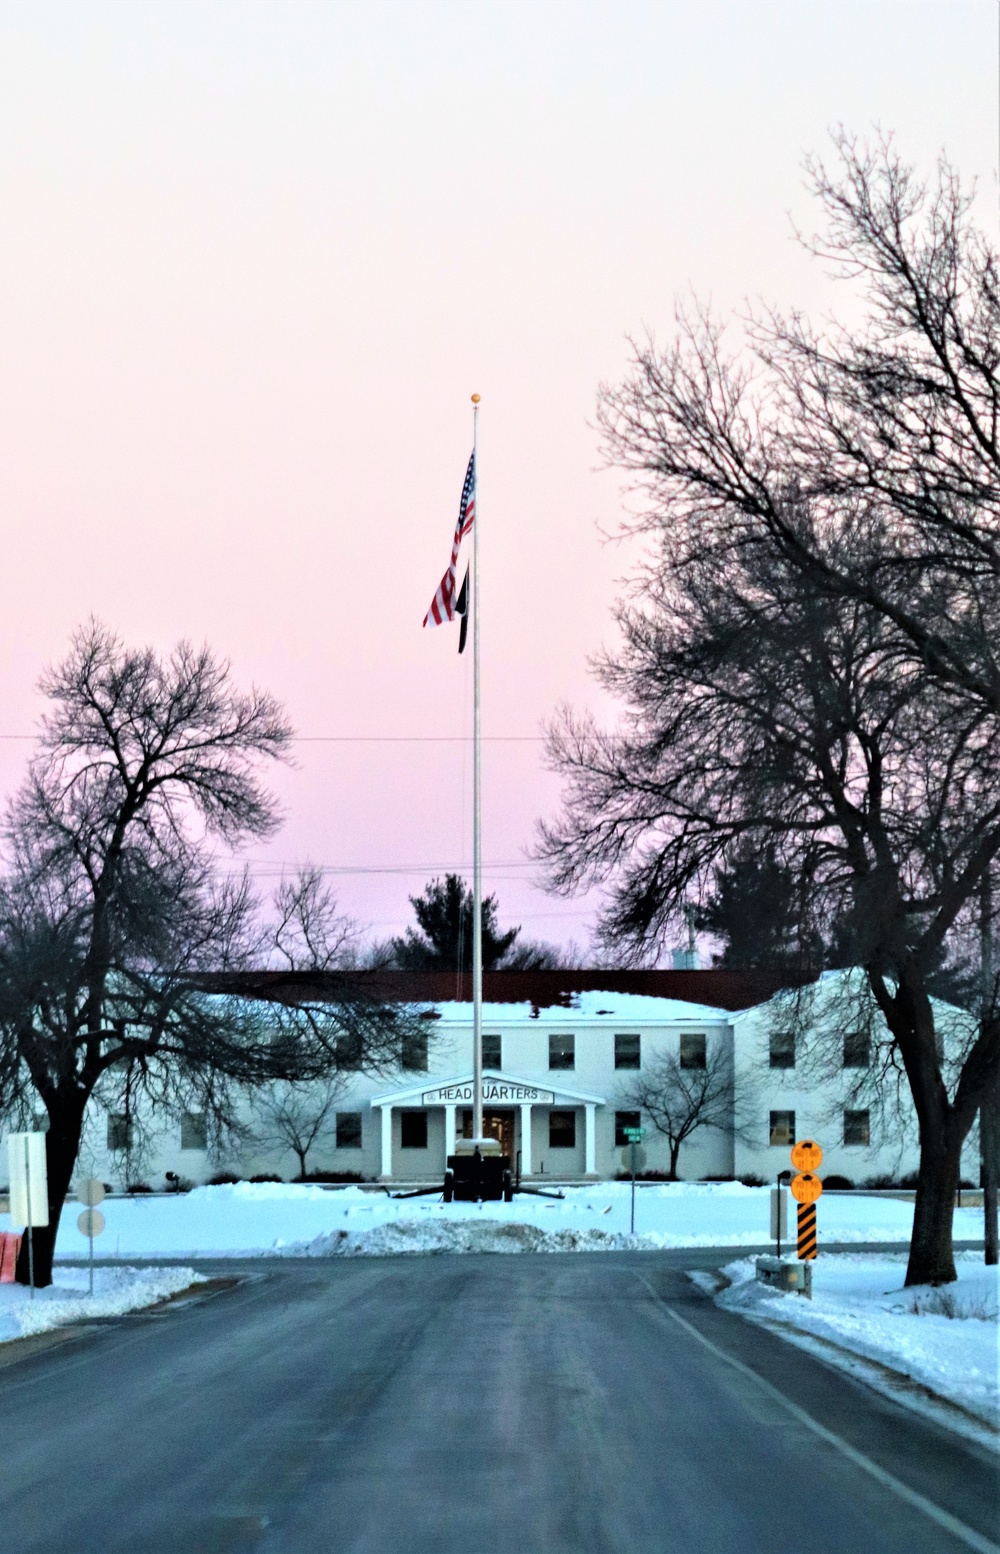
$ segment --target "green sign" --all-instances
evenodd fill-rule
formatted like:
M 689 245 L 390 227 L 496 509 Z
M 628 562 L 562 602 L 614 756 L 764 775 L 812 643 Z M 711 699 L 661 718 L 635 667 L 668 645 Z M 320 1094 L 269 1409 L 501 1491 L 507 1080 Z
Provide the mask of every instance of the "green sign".
M 641 1128 L 626 1128 L 623 1130 L 627 1139 L 631 1143 L 637 1143 L 641 1141 L 644 1136 L 645 1129 Z

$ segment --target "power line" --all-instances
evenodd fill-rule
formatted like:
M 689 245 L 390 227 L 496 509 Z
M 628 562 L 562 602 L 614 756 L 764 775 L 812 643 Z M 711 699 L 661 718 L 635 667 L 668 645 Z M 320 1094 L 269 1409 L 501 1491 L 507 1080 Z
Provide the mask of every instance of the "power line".
M 417 865 L 360 865 L 356 866 L 326 865 L 314 866 L 320 874 L 333 875 L 424 874 L 442 872 L 461 872 L 471 867 L 467 861 L 454 863 L 425 863 Z M 255 873 L 277 876 L 289 870 L 297 869 L 301 864 L 279 860 L 244 860 L 244 865 Z M 513 860 L 483 863 L 483 869 L 492 872 L 499 870 L 536 867 L 532 859 Z M 234 871 L 240 868 L 239 860 L 232 860 Z
M 466 744 L 472 742 L 472 736 L 461 735 L 447 736 L 368 736 L 294 735 L 289 738 L 289 743 L 382 744 Z M 531 736 L 483 735 L 483 742 L 518 743 L 546 743 L 546 737 L 541 735 Z M 33 733 L 0 733 L 0 741 L 35 741 L 41 736 Z

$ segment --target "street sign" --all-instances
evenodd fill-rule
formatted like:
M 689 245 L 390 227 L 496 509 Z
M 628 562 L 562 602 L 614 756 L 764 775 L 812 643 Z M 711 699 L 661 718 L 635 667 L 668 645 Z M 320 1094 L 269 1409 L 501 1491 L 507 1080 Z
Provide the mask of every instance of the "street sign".
M 799 1203 L 797 1210 L 797 1229 L 798 1235 L 797 1254 L 799 1260 L 807 1261 L 815 1259 L 817 1255 L 817 1212 L 815 1203 Z
M 641 1141 L 645 1133 L 645 1129 L 641 1127 L 632 1128 L 627 1126 L 623 1131 L 627 1140 L 631 1143 L 633 1142 L 637 1143 Z
M 635 1171 L 640 1171 L 645 1167 L 647 1156 L 644 1148 L 639 1143 L 628 1145 L 623 1149 L 621 1158 L 624 1169 L 630 1172 Z
M 777 1242 L 780 1249 L 780 1243 L 788 1238 L 788 1196 L 787 1189 L 776 1187 L 771 1189 L 771 1218 L 770 1233 L 771 1239 Z
M 23 1225 L 27 1234 L 28 1250 L 30 1298 L 34 1298 L 34 1271 L 33 1232 L 36 1227 L 44 1227 L 49 1225 L 46 1145 L 45 1133 L 40 1132 L 10 1134 L 8 1143 L 10 1186 L 9 1212 L 13 1223 Z
M 808 1172 L 795 1175 L 790 1184 L 790 1191 L 799 1204 L 814 1204 L 822 1194 L 823 1188 L 820 1178 Z
M 10 1218 L 15 1225 L 36 1228 L 47 1226 L 49 1222 L 45 1134 L 41 1132 L 11 1134 L 9 1138 Z
M 93 1245 L 94 1237 L 99 1235 L 104 1231 L 106 1223 L 104 1215 L 95 1205 L 104 1199 L 105 1191 L 102 1183 L 94 1178 L 83 1178 L 77 1188 L 78 1200 L 88 1205 L 80 1214 L 77 1222 L 79 1231 L 89 1238 L 89 1287 L 91 1297 L 94 1291 L 94 1259 Z
M 823 1152 L 818 1143 L 810 1139 L 806 1139 L 796 1143 L 791 1150 L 791 1161 L 797 1172 L 816 1172 L 823 1161 Z

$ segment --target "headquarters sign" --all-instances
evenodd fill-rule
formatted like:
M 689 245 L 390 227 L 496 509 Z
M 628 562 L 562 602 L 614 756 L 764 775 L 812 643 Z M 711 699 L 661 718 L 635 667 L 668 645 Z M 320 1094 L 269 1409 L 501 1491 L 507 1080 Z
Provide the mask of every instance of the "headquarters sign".
M 553 1104 L 555 1098 L 553 1092 L 527 1085 L 488 1078 L 484 1078 L 482 1087 L 483 1103 L 506 1105 L 525 1104 Z M 422 1093 L 421 1102 L 425 1107 L 459 1103 L 473 1103 L 473 1085 L 470 1081 L 462 1084 L 445 1085 Z

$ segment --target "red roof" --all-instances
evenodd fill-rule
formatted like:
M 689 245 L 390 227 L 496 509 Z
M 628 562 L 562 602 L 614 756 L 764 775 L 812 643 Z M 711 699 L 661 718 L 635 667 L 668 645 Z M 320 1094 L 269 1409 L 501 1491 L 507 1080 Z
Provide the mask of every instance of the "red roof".
M 567 1006 L 576 992 L 602 991 L 660 997 L 734 1011 L 765 1002 L 782 988 L 801 986 L 817 979 L 815 972 L 755 970 L 500 970 L 483 974 L 483 999 L 489 1003 L 530 1003 L 538 1007 Z M 389 1002 L 423 1003 L 472 1002 L 471 973 L 387 970 L 320 973 L 264 970 L 215 974 L 203 979 L 207 990 L 290 1003 L 337 998 L 353 994 Z

